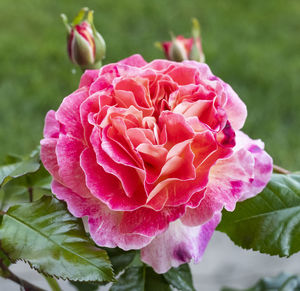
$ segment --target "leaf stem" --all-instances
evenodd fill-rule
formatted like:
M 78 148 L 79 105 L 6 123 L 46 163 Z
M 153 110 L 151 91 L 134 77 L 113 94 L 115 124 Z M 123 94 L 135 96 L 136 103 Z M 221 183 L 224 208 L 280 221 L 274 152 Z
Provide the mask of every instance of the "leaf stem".
M 8 267 L 3 263 L 2 259 L 0 259 L 0 267 L 3 271 L 4 275 L 5 278 L 10 280 L 18 284 L 23 287 L 26 291 L 45 291 L 45 290 L 36 286 L 32 284 L 27 281 L 20 278 L 10 271 Z
M 28 187 L 29 198 L 29 202 L 33 202 L 33 191 L 32 187 Z
M 291 173 L 290 171 L 278 166 L 274 164 L 273 166 L 273 170 L 275 173 L 284 174 L 286 175 Z
M 58 283 L 54 278 L 44 275 L 44 277 L 47 282 L 51 288 L 52 291 L 62 291 Z

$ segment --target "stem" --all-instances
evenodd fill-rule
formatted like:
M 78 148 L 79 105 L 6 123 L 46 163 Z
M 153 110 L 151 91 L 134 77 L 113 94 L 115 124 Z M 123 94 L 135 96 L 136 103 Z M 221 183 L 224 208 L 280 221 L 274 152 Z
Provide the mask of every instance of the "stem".
M 273 170 L 275 173 L 284 174 L 286 175 L 291 173 L 290 171 L 278 166 L 274 164 L 273 166 Z
M 26 291 L 46 291 L 32 284 L 27 281 L 20 278 L 10 271 L 7 266 L 3 263 L 2 259 L 0 259 L 0 267 L 3 271 L 4 275 L 5 278 L 10 280 L 18 284 L 23 287 Z
M 54 278 L 46 276 L 45 274 L 44 277 L 47 282 L 51 288 L 52 291 L 62 291 L 58 283 Z
M 28 187 L 29 197 L 29 201 L 32 202 L 33 202 L 33 191 L 32 187 Z

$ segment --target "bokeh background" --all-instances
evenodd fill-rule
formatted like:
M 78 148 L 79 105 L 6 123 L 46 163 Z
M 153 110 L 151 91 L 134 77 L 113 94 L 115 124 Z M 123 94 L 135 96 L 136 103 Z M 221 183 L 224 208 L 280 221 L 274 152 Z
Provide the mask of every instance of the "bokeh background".
M 81 7 L 86 6 L 95 10 L 95 24 L 107 42 L 107 56 L 105 63 L 115 62 L 132 54 L 141 53 L 147 61 L 157 58 L 163 58 L 163 53 L 154 47 L 154 41 L 170 40 L 169 31 L 189 37 L 192 17 L 198 17 L 202 27 L 203 46 L 207 62 L 214 73 L 232 86 L 248 107 L 248 119 L 243 130 L 253 138 L 260 138 L 265 142 L 267 151 L 273 156 L 275 163 L 291 170 L 300 170 L 300 0 L 165 0 L 87 0 L 83 1 L 65 0 L 0 0 L 0 162 L 7 153 L 26 154 L 38 144 L 42 134 L 44 116 L 49 109 L 56 109 L 64 97 L 77 88 L 81 72 L 68 61 L 66 50 L 66 32 L 59 15 L 63 12 L 72 19 Z

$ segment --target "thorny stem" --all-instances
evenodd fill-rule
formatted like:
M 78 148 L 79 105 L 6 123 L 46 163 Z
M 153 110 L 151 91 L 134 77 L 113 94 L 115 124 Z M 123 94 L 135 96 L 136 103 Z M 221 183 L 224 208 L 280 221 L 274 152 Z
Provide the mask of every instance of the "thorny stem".
M 26 291 L 46 291 L 32 284 L 27 281 L 20 278 L 10 271 L 8 267 L 3 263 L 2 259 L 0 259 L 0 268 L 2 269 L 5 278 L 10 280 L 18 284 L 24 288 L 25 290 Z
M 273 166 L 273 170 L 275 173 L 284 174 L 286 175 L 291 173 L 290 171 L 278 166 L 274 164 Z

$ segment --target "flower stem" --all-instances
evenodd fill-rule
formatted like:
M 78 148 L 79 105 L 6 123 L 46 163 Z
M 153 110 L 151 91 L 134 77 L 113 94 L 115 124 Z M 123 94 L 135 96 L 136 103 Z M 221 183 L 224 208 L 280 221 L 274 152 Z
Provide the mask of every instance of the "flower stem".
M 44 277 L 47 282 L 51 288 L 52 291 L 62 291 L 58 283 L 54 278 L 46 276 L 45 274 Z
M 27 281 L 20 278 L 10 271 L 8 267 L 3 263 L 2 259 L 0 259 L 0 268 L 2 269 L 4 278 L 8 279 L 18 284 L 23 287 L 26 291 L 45 291 L 45 290 L 36 286 L 32 284 Z
M 273 170 L 275 173 L 284 174 L 286 175 L 291 173 L 290 171 L 278 166 L 274 164 L 273 166 Z

